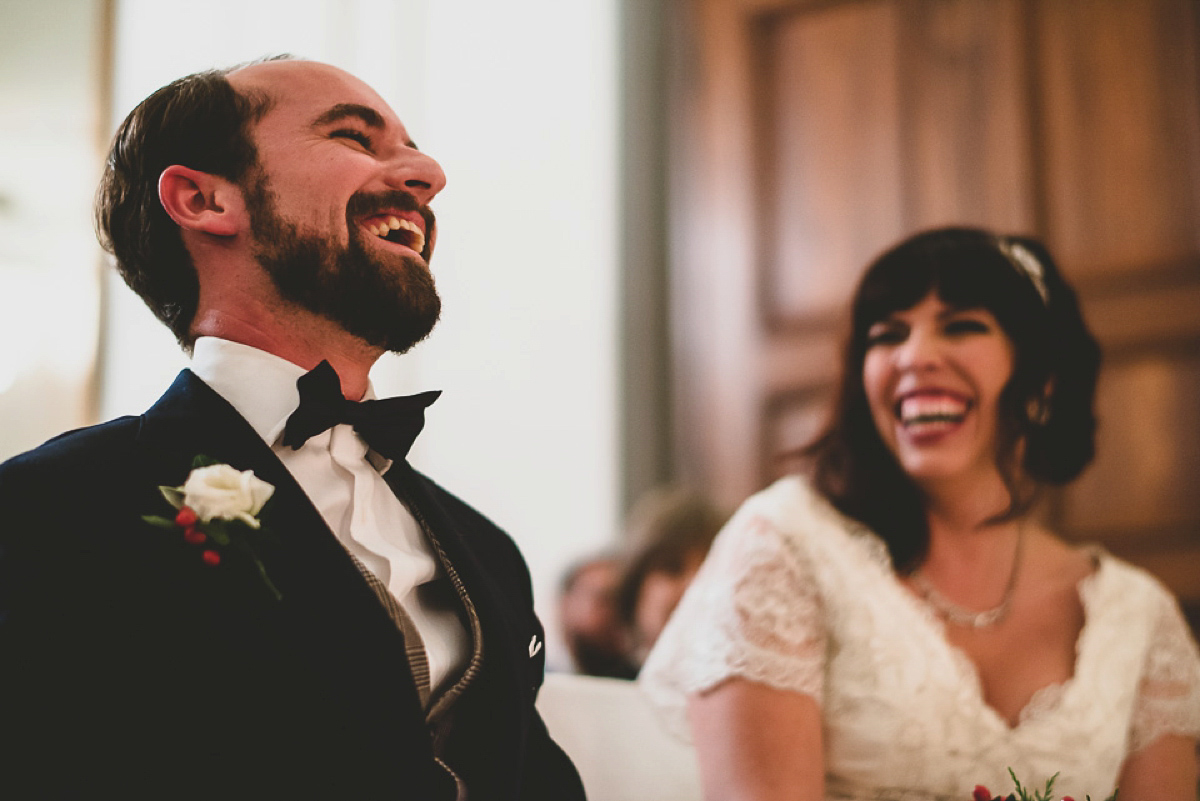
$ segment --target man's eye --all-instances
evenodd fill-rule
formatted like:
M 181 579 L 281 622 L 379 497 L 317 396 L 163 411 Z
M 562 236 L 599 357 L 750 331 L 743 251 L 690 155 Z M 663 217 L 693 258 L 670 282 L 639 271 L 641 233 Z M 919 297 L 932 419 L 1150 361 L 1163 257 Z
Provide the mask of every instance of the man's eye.
M 340 129 L 332 132 L 330 136 L 334 138 L 344 138 L 352 140 L 368 150 L 371 149 L 371 139 L 367 134 L 355 129 Z

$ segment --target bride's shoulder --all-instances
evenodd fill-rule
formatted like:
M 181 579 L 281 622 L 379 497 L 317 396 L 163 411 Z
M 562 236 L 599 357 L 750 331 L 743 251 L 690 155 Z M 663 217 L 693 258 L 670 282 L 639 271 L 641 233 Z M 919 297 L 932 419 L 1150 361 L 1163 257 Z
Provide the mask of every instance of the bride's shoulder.
M 1113 555 L 1099 544 L 1069 542 L 1044 529 L 1035 528 L 1030 538 L 1031 564 L 1037 565 L 1040 579 L 1048 583 L 1058 584 L 1066 591 L 1078 590 L 1084 595 L 1099 599 L 1103 598 L 1128 599 L 1139 597 L 1155 601 L 1173 597 L 1161 581 L 1144 569 Z
M 741 536 L 751 531 L 759 535 L 767 534 L 793 548 L 809 553 L 854 552 L 875 561 L 886 560 L 886 549 L 882 542 L 862 524 L 845 516 L 802 475 L 790 475 L 779 479 L 751 497 L 742 505 L 726 527 L 732 536 Z
M 814 527 L 831 525 L 841 528 L 852 526 L 811 483 L 807 478 L 801 475 L 789 475 L 777 480 L 772 484 L 746 500 L 735 515 L 733 520 L 748 524 L 764 522 L 781 530 L 804 532 Z

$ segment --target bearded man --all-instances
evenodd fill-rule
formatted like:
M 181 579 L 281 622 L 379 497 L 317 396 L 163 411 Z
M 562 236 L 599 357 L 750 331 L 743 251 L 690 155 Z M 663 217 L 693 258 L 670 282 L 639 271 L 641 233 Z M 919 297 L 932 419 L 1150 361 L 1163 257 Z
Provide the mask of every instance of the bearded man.
M 431 331 L 441 310 L 428 264 L 437 235 L 430 203 L 446 182 L 439 164 L 418 149 L 391 108 L 368 86 L 341 70 L 313 62 L 281 59 L 187 76 L 152 94 L 127 117 L 114 138 L 96 205 L 100 234 L 126 281 L 192 354 L 192 363 L 148 412 L 66 434 L 0 467 L 0 796 L 61 798 L 582 799 L 578 773 L 549 736 L 533 705 L 544 672 L 543 630 L 534 613 L 528 570 L 514 543 L 487 519 L 409 466 L 405 456 L 437 393 L 375 401 L 367 373 L 382 353 L 406 351 Z

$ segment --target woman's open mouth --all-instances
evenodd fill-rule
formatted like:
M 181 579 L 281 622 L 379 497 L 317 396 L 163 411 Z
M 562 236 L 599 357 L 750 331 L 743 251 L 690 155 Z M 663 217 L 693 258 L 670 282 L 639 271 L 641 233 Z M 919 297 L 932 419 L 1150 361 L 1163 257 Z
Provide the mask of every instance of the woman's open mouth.
M 938 433 L 951 429 L 964 421 L 973 404 L 971 400 L 957 394 L 940 390 L 934 391 L 924 390 L 906 394 L 897 401 L 894 410 L 896 418 L 907 433 L 914 435 Z

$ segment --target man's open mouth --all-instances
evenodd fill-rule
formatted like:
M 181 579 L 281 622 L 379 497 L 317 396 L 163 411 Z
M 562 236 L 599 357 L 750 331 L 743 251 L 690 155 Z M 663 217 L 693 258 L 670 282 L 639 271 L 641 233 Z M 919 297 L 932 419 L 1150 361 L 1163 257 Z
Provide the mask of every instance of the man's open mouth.
M 405 246 L 418 253 L 423 253 L 426 239 L 424 232 L 419 224 L 411 220 L 392 214 L 384 214 L 370 217 L 362 221 L 363 227 L 372 234 L 387 241 Z

